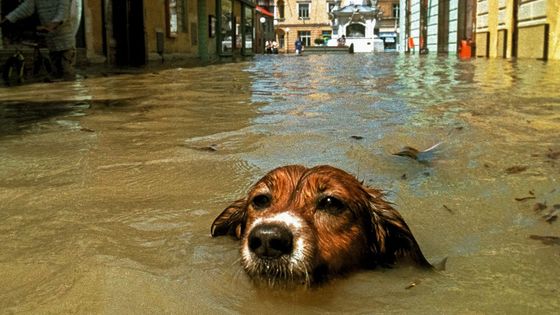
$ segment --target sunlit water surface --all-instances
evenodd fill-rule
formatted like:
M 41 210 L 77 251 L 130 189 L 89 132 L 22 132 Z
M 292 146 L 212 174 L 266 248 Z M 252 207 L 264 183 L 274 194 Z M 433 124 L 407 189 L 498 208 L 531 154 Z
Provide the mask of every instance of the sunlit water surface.
M 357 54 L 353 55 L 281 56 L 259 56 L 252 61 L 185 69 L 180 68 L 142 74 L 88 78 L 72 83 L 38 84 L 0 89 L 0 313 L 105 313 L 109 314 L 246 313 L 296 313 L 533 314 L 557 313 L 560 308 L 560 246 L 533 239 L 529 236 L 560 236 L 560 222 L 554 220 L 553 206 L 560 204 L 560 62 L 486 60 L 461 61 L 452 58 Z M 238 243 L 227 237 L 212 239 L 209 234 L 210 223 L 229 202 L 241 197 L 251 184 L 273 167 L 297 163 L 306 165 L 329 164 L 348 170 L 369 185 L 385 189 L 410 226 L 428 259 L 435 262 L 449 256 L 446 271 L 425 274 L 409 268 L 361 272 L 311 290 L 271 291 L 255 288 L 240 269 Z M 408 145 L 424 149 L 442 140 L 442 144 L 426 164 L 391 154 Z M 546 210 L 534 211 L 536 202 L 547 204 Z

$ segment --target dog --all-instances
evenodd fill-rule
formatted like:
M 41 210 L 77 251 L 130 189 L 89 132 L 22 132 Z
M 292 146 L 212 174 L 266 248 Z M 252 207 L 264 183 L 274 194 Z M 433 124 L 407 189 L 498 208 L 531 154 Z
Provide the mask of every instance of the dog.
M 211 236 L 231 235 L 241 240 L 241 264 L 248 275 L 257 282 L 272 286 L 283 285 L 298 285 L 311 286 L 359 269 L 372 269 L 376 267 L 391 267 L 401 260 L 407 259 L 419 267 L 429 269 L 433 268 L 423 255 L 417 242 L 400 214 L 385 200 L 382 191 L 368 187 L 343 170 L 326 165 L 309 168 L 299 165 L 289 165 L 274 169 L 252 186 L 247 196 L 232 203 L 215 219 L 211 227 Z

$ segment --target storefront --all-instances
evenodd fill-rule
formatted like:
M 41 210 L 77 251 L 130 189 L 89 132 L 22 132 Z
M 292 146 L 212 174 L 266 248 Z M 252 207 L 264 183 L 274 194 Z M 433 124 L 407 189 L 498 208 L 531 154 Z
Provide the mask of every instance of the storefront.
M 218 31 L 217 37 L 218 47 L 219 56 L 252 55 L 253 51 L 255 36 L 255 23 L 254 18 L 255 14 L 254 10 L 255 6 L 254 2 L 249 0 L 218 0 L 217 15 L 218 16 L 216 24 Z
M 385 51 L 392 51 L 396 50 L 397 38 L 397 33 L 392 31 L 390 32 L 384 31 L 380 31 L 379 36 L 383 41 L 384 43 L 384 47 Z

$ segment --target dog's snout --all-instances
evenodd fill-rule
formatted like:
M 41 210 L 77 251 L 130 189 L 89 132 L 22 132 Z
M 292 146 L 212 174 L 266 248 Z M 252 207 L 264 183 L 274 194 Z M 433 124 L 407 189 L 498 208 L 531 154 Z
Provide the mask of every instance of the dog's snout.
M 260 257 L 265 258 L 277 258 L 281 256 L 292 252 L 293 244 L 293 234 L 287 227 L 276 224 L 262 224 L 252 229 L 249 236 L 249 246 L 250 250 Z

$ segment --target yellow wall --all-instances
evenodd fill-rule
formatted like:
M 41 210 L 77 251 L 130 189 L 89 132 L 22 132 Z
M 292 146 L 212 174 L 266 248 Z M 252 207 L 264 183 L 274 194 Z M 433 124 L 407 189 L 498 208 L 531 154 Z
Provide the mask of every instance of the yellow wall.
M 518 31 L 518 41 L 517 58 L 543 58 L 543 52 L 548 48 L 548 59 L 560 59 L 560 0 L 538 0 L 534 1 L 520 0 L 520 7 L 518 13 L 519 24 Z M 484 56 L 487 44 L 489 57 L 500 57 L 511 58 L 513 51 L 513 8 L 514 0 L 481 0 L 476 4 L 479 11 L 476 39 L 477 56 Z M 548 47 L 546 47 L 545 32 L 545 24 L 549 24 L 548 41 Z M 503 51 L 507 31 L 507 44 L 505 57 Z M 486 33 L 490 33 L 490 42 L 486 44 Z M 500 26 L 500 12 L 502 12 L 502 22 Z M 489 14 L 484 14 L 486 7 Z
M 289 34 L 285 35 L 286 46 L 289 52 L 293 52 L 295 50 L 294 43 L 297 37 L 298 31 L 311 31 L 311 36 L 310 43 L 313 47 L 315 38 L 321 37 L 322 31 L 332 31 L 327 11 L 328 5 L 326 1 L 310 1 L 311 9 L 310 7 L 309 19 L 304 20 L 298 19 L 298 9 L 297 0 L 284 0 L 285 6 L 284 4 L 285 19 L 278 22 L 275 28 L 283 31 L 289 28 Z
M 147 47 L 148 54 L 153 54 L 157 53 L 157 48 L 156 31 L 161 31 L 166 32 L 166 23 L 165 0 L 144 0 L 145 24 Z M 171 37 L 165 34 L 164 50 L 166 54 L 181 54 L 194 52 L 191 46 L 191 31 L 197 32 L 197 30 L 191 30 L 190 22 L 196 21 L 196 1 L 192 0 L 187 2 L 186 13 L 188 16 L 187 24 L 184 31 L 180 31 L 175 37 Z M 212 7 L 215 11 L 215 1 L 209 1 L 207 5 Z
M 83 9 L 84 13 L 83 17 L 85 25 L 85 32 L 87 52 L 87 56 L 88 60 L 103 62 L 105 61 L 105 57 L 103 56 L 102 23 L 102 15 L 101 8 L 102 10 L 101 0 L 84 0 L 83 5 Z
M 554 0 L 548 0 L 547 14 L 549 18 L 549 26 L 550 24 L 549 33 L 549 49 L 548 51 L 549 55 L 549 59 L 553 59 L 560 60 L 560 1 Z

